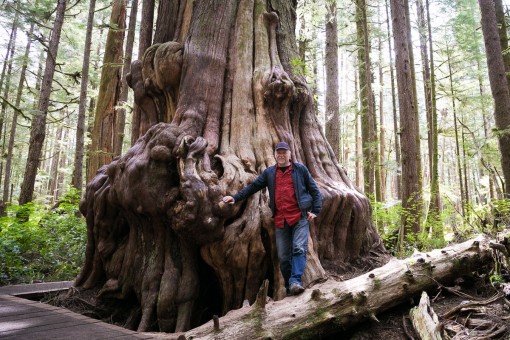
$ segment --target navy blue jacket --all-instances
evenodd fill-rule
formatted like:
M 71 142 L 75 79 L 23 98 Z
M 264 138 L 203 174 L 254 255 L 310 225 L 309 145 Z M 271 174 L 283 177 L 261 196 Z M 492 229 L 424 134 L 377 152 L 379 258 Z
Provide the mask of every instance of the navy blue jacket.
M 303 217 L 306 217 L 308 210 L 318 216 L 322 206 L 322 197 L 318 187 L 308 170 L 304 165 L 297 163 L 292 163 L 292 179 L 297 201 Z M 275 193 L 276 171 L 277 167 L 274 165 L 267 168 L 251 183 L 238 192 L 234 197 L 235 202 L 243 200 L 255 193 L 266 187 L 268 188 L 270 201 L 269 204 L 274 217 L 275 211 Z

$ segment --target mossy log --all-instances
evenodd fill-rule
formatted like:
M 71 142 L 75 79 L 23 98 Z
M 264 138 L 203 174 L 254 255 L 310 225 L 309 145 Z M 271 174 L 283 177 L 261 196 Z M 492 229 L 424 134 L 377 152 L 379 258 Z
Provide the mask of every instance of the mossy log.
M 393 259 L 385 265 L 355 278 L 341 282 L 330 279 L 307 290 L 301 295 L 269 303 L 263 308 L 255 304 L 231 311 L 219 320 L 219 330 L 213 326 L 213 320 L 185 333 L 169 334 L 165 338 L 208 339 L 292 339 L 321 337 L 339 332 L 365 320 L 377 320 L 376 314 L 419 296 L 423 292 L 447 283 L 460 276 L 469 276 L 481 266 L 491 260 L 489 241 L 481 236 L 463 243 L 425 253 L 416 254 L 409 258 L 402 260 Z

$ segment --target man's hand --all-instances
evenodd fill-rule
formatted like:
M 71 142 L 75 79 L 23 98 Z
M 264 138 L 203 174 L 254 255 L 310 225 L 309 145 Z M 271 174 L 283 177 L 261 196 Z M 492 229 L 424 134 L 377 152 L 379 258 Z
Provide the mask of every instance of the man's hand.
M 307 221 L 311 222 L 311 221 L 317 217 L 316 215 L 311 212 L 308 212 L 307 215 Z
M 222 200 L 224 203 L 233 204 L 235 203 L 235 199 L 231 196 L 224 196 Z

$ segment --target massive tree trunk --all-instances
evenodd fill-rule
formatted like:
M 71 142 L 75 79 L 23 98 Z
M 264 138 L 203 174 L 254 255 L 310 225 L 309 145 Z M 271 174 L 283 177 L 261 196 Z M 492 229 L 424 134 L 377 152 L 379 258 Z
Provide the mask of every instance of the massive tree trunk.
M 81 209 L 87 220 L 88 238 L 85 263 L 75 285 L 87 289 L 98 288 L 100 298 L 115 298 L 129 315 L 122 319 L 128 327 L 144 330 L 183 331 L 207 321 L 214 314 L 223 314 L 242 305 L 244 299 L 253 302 L 263 280 L 269 279 L 269 295 L 279 300 L 286 295 L 275 250 L 274 229 L 265 191 L 255 194 L 242 205 L 219 205 L 223 195 L 235 193 L 273 162 L 273 146 L 280 140 L 288 142 L 293 148 L 293 160 L 306 164 L 321 189 L 324 200 L 322 213 L 312 226 L 304 284 L 308 286 L 327 277 L 325 270 L 342 272 L 356 265 L 373 266 L 386 260 L 385 250 L 373 224 L 368 199 L 358 191 L 347 177 L 322 133 L 313 109 L 313 98 L 301 75 L 293 73 L 290 61 L 297 57 L 295 35 L 295 2 L 272 0 L 211 1 L 201 0 L 180 10 L 173 41 L 156 44 L 146 50 L 143 61 L 133 61 L 129 82 L 135 93 L 135 101 L 143 109 L 139 127 L 153 125 L 127 153 L 101 169 L 88 185 Z

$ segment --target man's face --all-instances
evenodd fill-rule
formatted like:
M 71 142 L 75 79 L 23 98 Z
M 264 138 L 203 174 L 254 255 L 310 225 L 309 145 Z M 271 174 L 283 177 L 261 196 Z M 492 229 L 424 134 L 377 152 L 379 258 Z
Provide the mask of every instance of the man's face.
M 290 160 L 291 152 L 288 150 L 284 149 L 280 149 L 275 151 L 275 157 L 276 161 L 279 166 L 286 166 L 290 165 Z

